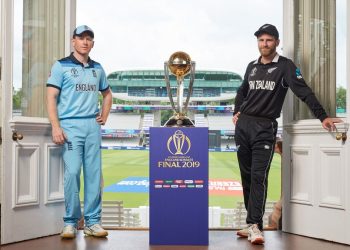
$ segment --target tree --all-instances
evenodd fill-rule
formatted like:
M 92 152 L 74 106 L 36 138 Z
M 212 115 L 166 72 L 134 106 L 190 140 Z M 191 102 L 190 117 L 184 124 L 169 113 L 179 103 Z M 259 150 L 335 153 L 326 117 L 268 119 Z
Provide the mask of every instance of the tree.
M 13 109 L 16 110 L 16 109 L 19 110 L 21 109 L 21 104 L 23 96 L 23 92 L 22 89 L 18 89 L 20 90 L 13 90 Z
M 344 109 L 345 111 L 346 107 L 346 89 L 341 86 L 337 88 L 336 93 L 336 101 L 337 103 L 336 102 L 337 109 Z
M 173 117 L 174 111 L 172 110 L 162 110 L 161 113 L 161 125 L 164 125 L 167 120 L 168 122 L 168 120 L 172 115 Z

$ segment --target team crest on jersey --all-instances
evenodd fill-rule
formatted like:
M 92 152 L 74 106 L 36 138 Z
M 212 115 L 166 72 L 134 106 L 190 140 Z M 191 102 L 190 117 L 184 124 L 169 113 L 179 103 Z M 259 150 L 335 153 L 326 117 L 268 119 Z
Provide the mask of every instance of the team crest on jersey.
M 257 68 L 255 66 L 251 71 L 250 76 L 255 76 L 256 72 L 257 72 Z
M 303 78 L 301 72 L 299 68 L 296 68 L 296 76 L 298 79 L 302 79 Z
M 93 68 L 92 71 L 93 77 L 95 77 L 96 79 L 97 75 L 96 72 Z
M 277 67 L 273 67 L 273 68 L 268 69 L 267 73 L 268 71 L 268 75 L 269 74 L 273 72 L 273 71 L 277 69 Z
M 78 77 L 79 76 L 78 72 L 79 73 L 77 69 L 76 68 L 72 68 L 71 71 L 71 75 L 74 77 Z

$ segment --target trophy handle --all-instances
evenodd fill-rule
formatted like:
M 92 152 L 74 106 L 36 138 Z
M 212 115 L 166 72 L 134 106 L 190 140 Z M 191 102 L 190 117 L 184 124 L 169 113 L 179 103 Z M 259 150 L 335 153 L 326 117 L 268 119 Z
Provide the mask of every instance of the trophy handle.
M 184 106 L 185 112 L 187 112 L 189 101 L 193 91 L 193 85 L 195 77 L 195 62 L 193 61 L 191 61 L 190 79 L 188 90 L 188 92 L 185 104 Z
M 172 107 L 174 111 L 175 110 L 176 112 L 176 110 L 172 94 L 171 89 L 170 80 L 169 75 L 168 62 L 165 62 L 164 65 L 165 78 L 166 86 L 168 94 L 169 99 Z

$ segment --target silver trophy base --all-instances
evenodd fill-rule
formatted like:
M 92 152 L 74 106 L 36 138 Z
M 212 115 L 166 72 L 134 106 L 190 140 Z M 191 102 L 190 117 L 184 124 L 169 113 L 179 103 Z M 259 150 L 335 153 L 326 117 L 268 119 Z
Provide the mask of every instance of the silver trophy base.
M 193 127 L 195 126 L 191 119 L 185 116 L 181 117 L 176 116 L 172 116 L 164 125 L 164 127 Z

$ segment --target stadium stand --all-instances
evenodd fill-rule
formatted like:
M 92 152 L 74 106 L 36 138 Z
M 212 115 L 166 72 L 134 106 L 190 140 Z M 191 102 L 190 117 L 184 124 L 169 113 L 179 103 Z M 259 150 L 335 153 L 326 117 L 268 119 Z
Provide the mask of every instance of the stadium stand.
M 137 114 L 119 113 L 110 113 L 107 122 L 102 128 L 103 129 L 122 129 L 126 130 L 135 129 L 140 129 L 141 119 L 141 115 Z
M 148 131 L 150 127 L 153 127 L 154 125 L 154 114 L 152 113 L 145 113 L 142 120 L 142 127 L 141 129 L 145 131 Z
M 125 113 L 110 113 L 109 117 L 106 124 L 102 128 L 102 146 L 105 147 L 120 146 L 124 147 L 135 146 L 139 146 L 140 134 L 139 135 L 141 120 L 141 115 L 132 113 L 133 114 Z
M 164 71 L 162 70 L 131 70 L 129 71 L 115 71 L 108 75 L 108 78 L 114 97 L 122 100 L 131 101 L 169 101 L 166 89 Z M 192 94 L 192 101 L 206 101 L 231 100 L 235 97 L 236 92 L 242 81 L 241 76 L 233 72 L 221 71 L 202 71 L 198 70 L 195 74 L 195 82 Z M 170 80 L 172 88 L 172 93 L 175 98 L 177 85 L 175 76 L 171 75 Z M 184 96 L 187 96 L 189 76 L 186 76 L 184 82 L 185 87 L 184 92 Z
M 206 117 L 205 118 L 204 114 L 196 114 L 194 115 L 195 125 L 197 127 L 208 127 L 208 121 Z
M 131 70 L 127 71 L 115 71 L 108 75 L 108 79 L 113 93 L 113 97 L 126 104 L 113 104 L 108 122 L 102 129 L 103 145 L 108 146 L 135 146 L 146 148 L 149 143 L 149 128 L 162 126 L 164 122 L 164 116 L 170 113 L 171 107 L 164 79 L 164 72 L 161 70 Z M 208 127 L 209 133 L 210 149 L 215 150 L 228 150 L 235 149 L 234 136 L 234 126 L 232 122 L 233 102 L 236 92 L 243 79 L 237 74 L 233 72 L 223 71 L 204 71 L 198 70 L 195 74 L 195 80 L 193 90 L 188 109 L 187 116 L 195 121 L 195 127 Z M 177 100 L 176 93 L 177 85 L 175 77 L 171 75 L 170 77 L 171 89 L 175 104 Z M 184 97 L 187 97 L 189 79 L 186 75 L 184 82 Z M 281 136 L 282 130 L 282 117 L 278 119 L 279 125 L 278 136 Z
M 223 113 L 225 114 L 220 113 L 218 114 L 211 114 L 207 116 L 208 120 L 209 128 L 211 130 L 234 130 L 234 126 L 232 122 L 232 114 L 230 113 Z

